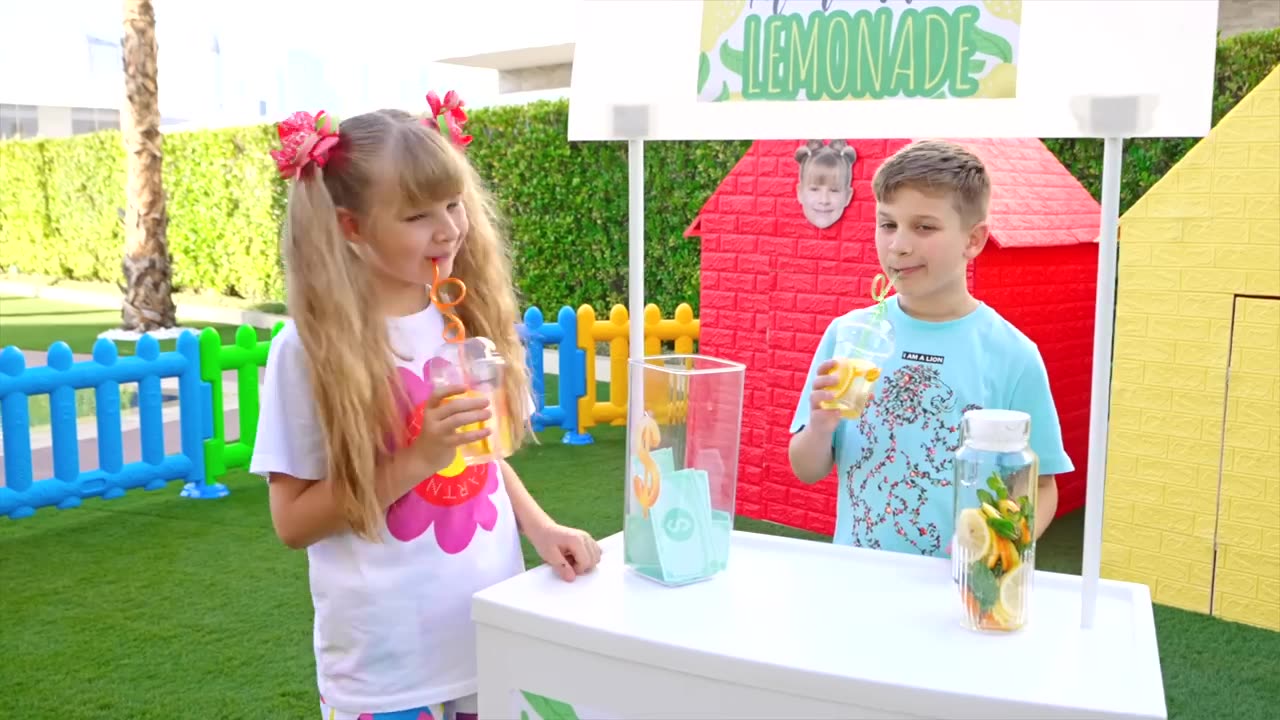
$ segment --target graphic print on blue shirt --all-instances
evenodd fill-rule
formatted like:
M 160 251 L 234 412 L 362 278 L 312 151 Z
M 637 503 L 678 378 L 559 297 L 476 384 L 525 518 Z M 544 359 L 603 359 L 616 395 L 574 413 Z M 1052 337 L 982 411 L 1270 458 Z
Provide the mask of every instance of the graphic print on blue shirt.
M 852 430 L 859 435 L 856 452 L 850 447 L 851 461 L 840 461 L 841 483 L 845 486 L 841 495 L 850 503 L 850 531 L 856 546 L 880 549 L 907 549 L 900 547 L 884 547 L 878 527 L 888 525 L 899 540 L 922 554 L 935 555 L 942 549 L 944 533 L 951 525 L 948 499 L 952 491 L 952 457 L 959 444 L 960 417 L 968 410 L 982 407 L 977 402 L 961 405 L 955 391 L 943 381 L 939 368 L 928 363 L 904 364 L 880 381 L 873 405 Z M 944 509 L 942 518 L 929 508 Z
M 1041 474 L 1057 474 L 1074 469 L 1062 446 L 1060 429 L 1043 362 L 1035 345 L 986 304 L 958 320 L 938 323 L 917 320 L 902 312 L 896 295 L 886 301 L 887 316 L 894 328 L 895 348 L 874 388 L 874 397 L 859 420 L 841 420 L 834 437 L 835 459 L 839 484 L 834 543 L 928 555 L 943 555 L 954 532 L 952 458 L 959 445 L 961 418 L 967 410 L 985 408 L 1022 410 L 1032 415 L 1032 448 L 1040 458 Z M 836 319 L 827 329 L 814 357 L 791 430 L 796 433 L 809 422 L 809 387 L 818 366 L 833 355 Z

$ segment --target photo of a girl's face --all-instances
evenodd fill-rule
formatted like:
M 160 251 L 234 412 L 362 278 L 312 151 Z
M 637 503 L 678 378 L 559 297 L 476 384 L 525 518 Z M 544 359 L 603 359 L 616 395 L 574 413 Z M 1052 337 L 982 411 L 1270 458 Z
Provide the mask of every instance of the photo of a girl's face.
M 819 228 L 827 228 L 839 220 L 852 198 L 852 188 L 846 178 L 841 188 L 842 173 L 839 167 L 822 167 L 816 162 L 810 162 L 802 172 L 797 189 L 798 198 L 806 218 L 809 222 Z
M 797 199 L 807 220 L 816 227 L 824 229 L 834 225 L 842 216 L 852 199 L 852 164 L 856 156 L 853 150 L 842 141 L 834 141 L 828 145 L 812 140 L 797 150 L 799 173 L 797 188 Z

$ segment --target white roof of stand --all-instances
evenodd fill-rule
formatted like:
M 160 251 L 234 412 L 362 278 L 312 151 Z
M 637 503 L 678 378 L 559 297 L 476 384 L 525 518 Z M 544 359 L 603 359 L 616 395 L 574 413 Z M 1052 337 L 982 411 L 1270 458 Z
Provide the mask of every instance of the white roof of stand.
M 1218 0 L 1095 0 L 1049 1 L 861 0 L 612 0 L 580 2 L 568 138 L 573 141 L 622 139 L 628 133 L 613 128 L 613 108 L 618 105 L 650 105 L 649 126 L 643 137 L 653 140 L 740 139 L 792 139 L 800 137 L 1168 137 L 1203 136 L 1210 130 Z M 1087 120 L 1088 97 L 1136 95 L 1137 120 L 1130 130 L 1111 122 L 1129 113 L 1121 104 Z M 804 100 L 812 90 L 832 92 L 841 101 L 888 94 L 880 100 L 853 102 Z M 986 85 L 1004 85 L 989 97 L 964 99 L 993 72 Z M 901 91 L 947 94 L 954 101 L 905 98 Z

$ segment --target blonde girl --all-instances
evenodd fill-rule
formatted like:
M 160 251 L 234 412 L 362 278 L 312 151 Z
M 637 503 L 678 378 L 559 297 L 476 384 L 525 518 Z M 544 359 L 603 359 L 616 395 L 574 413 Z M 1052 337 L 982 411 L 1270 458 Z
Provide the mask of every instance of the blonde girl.
M 289 548 L 306 548 L 314 610 L 314 647 L 323 720 L 353 720 L 466 718 L 475 714 L 476 669 L 471 594 L 523 571 L 519 531 L 567 582 L 597 565 L 601 550 L 587 533 L 555 524 L 537 504 L 506 461 L 459 469 L 457 446 L 487 436 L 487 430 L 461 431 L 491 416 L 486 400 L 457 397 L 460 387 L 433 387 L 425 367 L 442 342 L 445 321 L 428 296 L 435 268 L 466 283 L 466 299 L 455 308 L 470 336 L 488 337 L 508 361 L 505 388 L 510 398 L 529 398 L 523 347 L 516 333 L 517 307 L 510 266 L 490 199 L 460 146 L 460 104 L 451 92 L 443 123 L 385 109 L 337 122 L 326 115 L 295 114 L 279 126 L 282 148 L 271 153 L 289 182 L 287 217 L 282 240 L 290 320 L 272 343 L 260 403 L 261 409 L 251 470 L 268 478 L 272 521 L 279 537 Z M 525 439 L 529 407 L 513 403 L 524 415 L 513 419 L 517 445 Z M 441 105 L 432 92 L 433 112 Z

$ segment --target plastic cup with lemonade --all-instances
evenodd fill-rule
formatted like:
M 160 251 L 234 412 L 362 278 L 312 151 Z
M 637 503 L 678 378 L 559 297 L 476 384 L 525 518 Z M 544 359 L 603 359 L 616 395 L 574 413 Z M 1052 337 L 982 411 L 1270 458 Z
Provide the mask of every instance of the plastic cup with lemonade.
M 881 377 L 883 363 L 892 353 L 894 343 L 893 328 L 885 318 L 867 313 L 858 313 L 844 318 L 837 324 L 834 363 L 828 373 L 836 377 L 837 383 L 829 389 L 834 398 L 821 404 L 824 409 L 839 410 L 843 419 L 857 419 L 863 414 L 872 395 L 876 381 Z
M 461 446 L 459 451 L 466 465 L 481 465 L 511 456 L 513 449 L 512 433 L 509 408 L 503 384 L 505 360 L 494 352 L 491 344 L 483 338 L 471 338 L 461 343 L 446 344 L 439 349 L 430 364 L 432 384 L 436 386 L 444 384 L 465 386 L 466 390 L 453 398 L 485 398 L 489 400 L 491 415 L 488 420 L 459 428 L 459 433 L 488 428 L 490 433 L 487 437 Z

